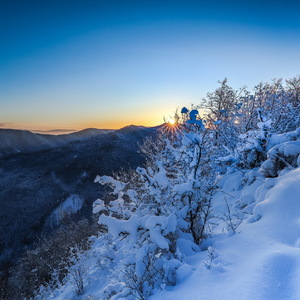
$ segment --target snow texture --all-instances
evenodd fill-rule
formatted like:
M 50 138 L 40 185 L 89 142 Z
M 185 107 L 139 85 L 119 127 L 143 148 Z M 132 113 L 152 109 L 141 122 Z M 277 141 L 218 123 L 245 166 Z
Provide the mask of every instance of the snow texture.
M 300 169 L 297 168 L 276 179 L 266 179 L 258 178 L 251 184 L 234 195 L 240 199 L 245 200 L 250 196 L 250 201 L 247 200 L 248 204 L 253 206 L 253 214 L 248 216 L 238 228 L 238 233 L 232 236 L 218 235 L 206 241 L 202 247 L 212 246 L 218 251 L 218 256 L 212 259 L 210 268 L 205 267 L 208 255 L 205 251 L 190 257 L 191 265 L 195 270 L 188 278 L 176 286 L 169 288 L 165 291 L 156 293 L 151 299 L 156 300 L 162 299 L 166 300 L 197 299 L 215 300 L 219 299 L 228 300 L 252 299 L 261 300 L 284 300 L 300 299 L 300 288 L 299 284 L 300 272 Z M 223 182 L 224 186 L 230 187 L 230 181 L 234 180 L 234 173 Z M 221 200 L 216 195 L 215 206 Z

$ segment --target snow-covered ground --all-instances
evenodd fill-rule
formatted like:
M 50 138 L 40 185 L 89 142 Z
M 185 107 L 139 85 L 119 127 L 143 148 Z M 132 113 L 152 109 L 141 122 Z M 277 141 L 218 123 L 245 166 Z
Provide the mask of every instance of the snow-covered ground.
M 300 165 L 299 155 L 300 149 L 295 141 L 282 140 L 273 148 L 269 152 L 269 158 L 262 166 L 260 170 L 240 170 L 233 168 L 228 168 L 228 173 L 219 179 L 217 192 L 213 196 L 212 206 L 213 216 L 208 237 L 200 244 L 201 251 L 195 252 L 191 254 L 185 253 L 184 262 L 176 271 L 176 285 L 160 290 L 156 289 L 150 300 L 272 300 L 287 300 L 300 299 Z M 122 290 L 122 282 L 118 281 L 117 274 L 123 271 L 118 263 L 116 254 L 125 253 L 131 249 L 121 251 L 113 248 L 116 253 L 108 253 L 101 243 L 105 240 L 94 237 L 94 243 L 90 251 L 83 255 L 81 260 L 62 286 L 46 299 L 111 299 L 114 289 Z M 74 276 L 76 268 L 83 270 L 84 294 L 77 297 L 74 292 Z M 118 296 L 112 299 L 136 299 L 127 293 L 122 294 L 118 292 Z M 266 170 L 278 175 L 273 178 L 265 178 Z M 284 162 L 283 167 L 276 166 L 275 159 L 279 159 Z M 104 290 L 112 290 L 108 298 L 103 298 Z M 125 257 L 119 257 L 120 261 Z
M 253 216 L 251 213 L 236 230 L 237 234 L 227 235 L 218 235 L 206 241 L 202 247 L 209 247 L 207 251 L 202 252 L 189 258 L 191 265 L 194 270 L 185 280 L 174 287 L 169 288 L 165 291 L 159 292 L 152 296 L 150 300 L 171 300 L 194 299 L 215 300 L 219 299 L 226 300 L 248 300 L 252 299 L 259 300 L 284 300 L 300 299 L 300 176 L 300 168 L 288 172 L 277 178 L 264 179 L 260 177 L 250 185 L 240 191 L 233 191 L 224 190 L 236 197 L 240 194 L 241 200 L 249 203 L 253 208 Z M 237 182 L 233 175 L 225 179 L 225 187 Z M 216 202 L 221 201 L 221 196 L 215 197 Z M 252 195 L 255 202 L 251 205 Z M 212 251 L 212 261 L 209 255 Z

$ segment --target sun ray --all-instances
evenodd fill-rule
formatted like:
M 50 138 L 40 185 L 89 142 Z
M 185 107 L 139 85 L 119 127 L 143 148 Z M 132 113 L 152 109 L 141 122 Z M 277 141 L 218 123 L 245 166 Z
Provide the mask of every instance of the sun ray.
M 167 122 L 165 122 L 161 128 L 162 133 L 170 137 L 174 137 L 175 135 L 181 131 L 181 124 L 180 124 L 175 120 L 170 118 Z

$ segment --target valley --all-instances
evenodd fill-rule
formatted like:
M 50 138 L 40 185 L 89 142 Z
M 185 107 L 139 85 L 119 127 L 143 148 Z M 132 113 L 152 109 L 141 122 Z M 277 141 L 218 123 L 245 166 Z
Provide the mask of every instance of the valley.
M 52 230 L 51 222 L 47 221 L 49 216 L 68 198 L 75 195 L 82 200 L 82 207 L 77 214 L 77 218 L 84 217 L 89 218 L 91 214 L 92 204 L 102 193 L 101 187 L 93 182 L 97 175 L 111 174 L 121 169 L 135 168 L 144 163 L 144 159 L 138 150 L 144 139 L 148 137 L 155 137 L 158 129 L 134 126 L 129 126 L 122 129 L 103 134 L 101 130 L 91 132 L 87 131 L 87 137 L 82 134 L 80 139 L 72 140 L 76 136 L 81 134 L 71 134 L 71 141 L 66 143 L 70 138 L 64 137 L 64 145 L 56 144 L 55 148 L 37 151 L 37 144 L 33 142 L 33 148 L 27 147 L 37 134 L 30 134 L 30 141 L 25 141 L 27 153 L 22 153 L 6 155 L 0 159 L 0 242 L 0 264 L 6 265 L 11 261 L 16 259 L 26 248 L 30 247 L 42 232 L 48 232 Z M 9 146 L 4 149 L 0 133 L 0 141 L 2 152 L 10 153 L 12 150 Z M 49 136 L 59 141 L 61 137 Z M 22 133 L 16 132 L 17 136 Z

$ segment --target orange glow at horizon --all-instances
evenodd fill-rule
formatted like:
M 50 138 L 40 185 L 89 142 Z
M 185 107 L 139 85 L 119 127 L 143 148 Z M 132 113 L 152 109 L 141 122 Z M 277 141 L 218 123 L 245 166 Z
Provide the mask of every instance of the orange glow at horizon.
M 7 118 L 0 128 L 27 130 L 35 132 L 42 132 L 54 134 L 69 133 L 67 132 L 78 131 L 88 128 L 107 129 L 119 129 L 131 125 L 150 127 L 161 125 L 167 120 L 171 120 L 177 108 L 181 107 L 182 99 L 173 95 L 161 95 L 149 102 L 148 99 L 135 105 L 109 107 L 107 103 L 105 106 L 86 106 L 85 110 L 81 110 L 73 108 L 72 110 L 63 108 L 55 112 L 48 110 L 47 112 L 38 110 L 31 114 L 23 112 L 18 115 L 14 120 Z
M 159 116 L 145 119 L 140 118 L 136 119 L 130 118 L 122 120 L 117 120 L 83 121 L 74 123 L 71 121 L 62 123 L 60 122 L 44 122 L 46 123 L 36 122 L 8 123 L 0 127 L 0 129 L 7 129 L 26 130 L 34 132 L 51 132 L 51 134 L 61 134 L 71 132 L 78 131 L 89 128 L 106 129 L 111 129 L 115 130 L 131 125 L 150 127 L 159 125 L 164 124 L 163 117 Z

